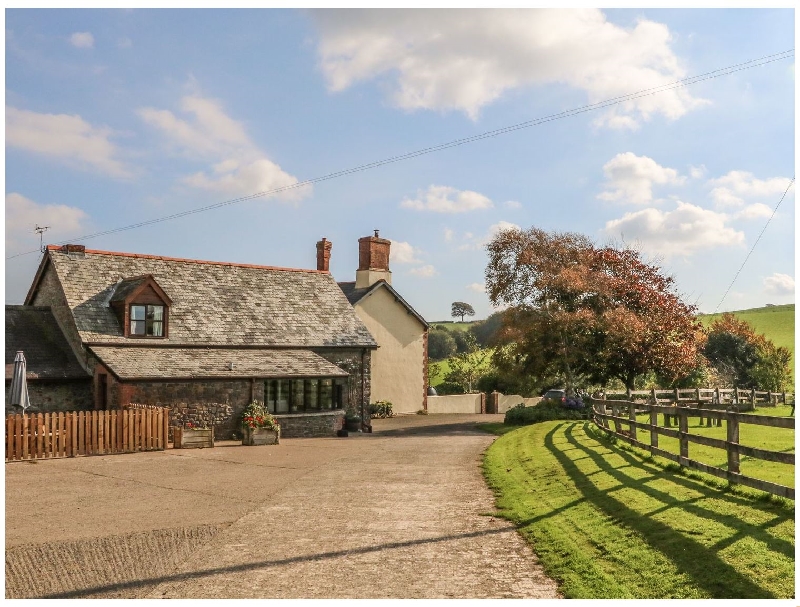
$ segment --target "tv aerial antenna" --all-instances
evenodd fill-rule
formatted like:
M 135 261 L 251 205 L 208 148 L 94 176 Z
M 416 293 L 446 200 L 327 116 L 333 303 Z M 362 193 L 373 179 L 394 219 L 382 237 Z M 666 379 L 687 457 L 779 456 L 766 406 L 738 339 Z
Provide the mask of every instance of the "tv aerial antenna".
M 34 231 L 39 234 L 40 238 L 40 252 L 44 252 L 45 249 L 43 243 L 43 233 L 49 229 L 49 226 L 45 226 L 41 227 L 37 225 L 36 224 Z

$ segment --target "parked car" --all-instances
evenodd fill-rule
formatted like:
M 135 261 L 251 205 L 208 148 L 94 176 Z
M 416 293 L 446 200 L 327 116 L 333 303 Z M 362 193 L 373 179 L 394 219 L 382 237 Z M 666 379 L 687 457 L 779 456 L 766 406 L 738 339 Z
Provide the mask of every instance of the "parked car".
M 555 400 L 564 403 L 566 400 L 566 390 L 553 389 L 545 392 L 541 397 L 545 400 Z

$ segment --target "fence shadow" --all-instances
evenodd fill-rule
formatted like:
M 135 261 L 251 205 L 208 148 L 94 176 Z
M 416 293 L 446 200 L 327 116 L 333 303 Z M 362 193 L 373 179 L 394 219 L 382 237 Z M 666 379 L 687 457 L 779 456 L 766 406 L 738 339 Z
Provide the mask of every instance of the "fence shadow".
M 767 542 L 770 548 L 793 559 L 794 548 L 791 544 L 770 536 L 763 527 L 772 525 L 748 526 L 718 545 L 706 546 L 685 536 L 669 526 L 634 510 L 612 495 L 609 490 L 599 488 L 590 476 L 580 470 L 573 460 L 553 439 L 556 434 L 563 433 L 571 450 L 575 450 L 592 460 L 600 472 L 613 478 L 627 489 L 633 488 L 664 504 L 662 509 L 675 508 L 677 516 L 684 510 L 729 526 L 735 521 L 737 527 L 742 525 L 741 519 L 719 514 L 705 509 L 695 503 L 706 498 L 728 500 L 729 496 L 698 482 L 691 487 L 701 495 L 690 501 L 682 500 L 645 484 L 666 473 L 659 468 L 644 466 L 642 462 L 627 459 L 627 463 L 640 470 L 644 467 L 650 475 L 638 479 L 630 476 L 578 441 L 574 435 L 575 424 L 565 427 L 560 423 L 545 436 L 545 448 L 550 451 L 573 481 L 583 497 L 621 526 L 637 532 L 652 548 L 659 551 L 673 563 L 678 570 L 690 576 L 698 587 L 702 588 L 715 598 L 777 598 L 773 594 L 720 558 L 719 550 L 744 536 L 751 536 Z M 737 499 L 731 498 L 733 504 L 740 506 Z M 691 479 L 680 479 L 685 484 Z M 786 514 L 784 520 L 791 518 Z

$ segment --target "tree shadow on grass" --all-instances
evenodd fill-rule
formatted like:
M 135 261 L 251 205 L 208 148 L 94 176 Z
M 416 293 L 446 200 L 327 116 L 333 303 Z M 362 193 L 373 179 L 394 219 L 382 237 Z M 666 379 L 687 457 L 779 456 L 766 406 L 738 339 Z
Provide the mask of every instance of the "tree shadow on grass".
M 692 578 L 697 586 L 715 598 L 777 598 L 775 594 L 763 588 L 720 558 L 718 546 L 707 547 L 667 525 L 629 507 L 625 502 L 610 495 L 609 489 L 600 489 L 555 442 L 554 436 L 564 429 L 564 424 L 558 424 L 545 436 L 545 446 L 557 460 L 587 501 L 604 513 L 618 525 L 635 531 L 653 548 L 668 558 L 679 570 Z M 578 441 L 573 432 L 575 424 L 565 428 L 564 434 L 571 448 L 581 451 L 593 461 L 598 468 L 627 488 L 633 488 L 675 509 L 675 516 L 679 516 L 684 510 L 738 529 L 737 538 L 748 536 L 768 543 L 783 554 L 787 554 L 788 543 L 777 540 L 756 526 L 748 526 L 738 518 L 716 513 L 648 486 L 656 475 L 638 479 L 629 476 Z M 728 497 L 699 482 L 691 487 L 701 495 L 698 499 L 710 498 L 724 499 Z M 642 463 L 633 461 L 638 470 L 642 468 Z M 792 546 L 789 556 L 795 554 Z

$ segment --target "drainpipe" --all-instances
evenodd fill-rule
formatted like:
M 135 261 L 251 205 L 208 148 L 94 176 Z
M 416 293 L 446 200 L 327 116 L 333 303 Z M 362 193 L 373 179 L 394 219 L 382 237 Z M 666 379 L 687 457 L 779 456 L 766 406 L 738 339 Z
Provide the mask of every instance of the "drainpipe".
M 365 360 L 366 348 L 362 348 L 361 357 L 361 397 L 360 399 L 361 403 L 360 412 L 361 424 L 363 427 L 364 421 L 364 410 L 365 388 Z

